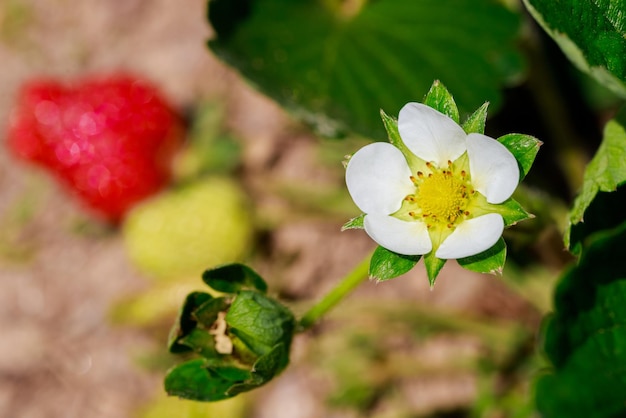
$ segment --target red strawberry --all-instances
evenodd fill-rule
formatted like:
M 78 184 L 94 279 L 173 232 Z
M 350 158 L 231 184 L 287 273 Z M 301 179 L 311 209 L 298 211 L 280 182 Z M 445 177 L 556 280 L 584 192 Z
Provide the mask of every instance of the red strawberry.
M 50 170 L 81 197 L 86 204 L 110 221 L 116 222 L 136 203 L 160 190 L 170 178 L 170 161 L 182 138 L 183 132 L 181 120 L 152 85 L 129 76 L 121 74 L 106 78 L 85 79 L 73 87 L 64 86 L 53 80 L 34 81 L 24 86 L 11 119 L 8 136 L 9 147 L 18 155 Z

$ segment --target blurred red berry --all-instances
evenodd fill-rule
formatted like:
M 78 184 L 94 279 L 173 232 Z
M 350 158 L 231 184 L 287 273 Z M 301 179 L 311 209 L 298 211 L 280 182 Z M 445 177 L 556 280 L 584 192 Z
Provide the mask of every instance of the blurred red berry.
M 110 221 L 117 222 L 136 203 L 160 190 L 169 180 L 171 159 L 182 140 L 183 132 L 181 119 L 155 88 L 143 81 L 124 74 L 105 78 L 87 79 L 73 86 L 65 86 L 53 80 L 37 80 L 23 86 L 9 125 L 8 145 L 20 157 L 47 168 L 79 195 L 86 204 Z

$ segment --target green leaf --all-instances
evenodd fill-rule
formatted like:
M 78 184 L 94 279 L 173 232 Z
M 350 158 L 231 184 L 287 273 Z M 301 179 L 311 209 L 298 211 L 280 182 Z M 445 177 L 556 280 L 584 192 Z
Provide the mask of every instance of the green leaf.
M 185 337 L 195 329 L 196 325 L 196 320 L 192 315 L 195 310 L 204 303 L 212 299 L 211 294 L 200 292 L 193 292 L 187 296 L 179 313 L 179 315 L 175 324 L 172 328 L 168 340 L 168 347 L 170 352 L 175 353 L 180 353 L 190 351 L 192 350 L 189 346 L 179 343 L 179 340 Z
M 489 249 L 481 253 L 468 257 L 456 260 L 464 268 L 475 272 L 501 275 L 506 259 L 506 244 L 503 238 L 500 238 L 496 244 Z
M 229 327 L 229 332 L 237 337 L 258 356 L 266 355 L 277 343 L 285 343 L 286 347 L 290 345 L 295 326 L 295 318 L 289 310 L 274 300 L 258 292 L 252 291 L 241 291 L 234 299 L 226 316 L 226 321 Z
M 255 289 L 261 292 L 265 293 L 267 289 L 267 285 L 260 275 L 259 275 L 252 269 L 246 265 L 235 263 L 208 270 L 203 273 L 202 278 L 207 285 L 217 291 L 227 293 L 234 293 L 244 289 Z
M 520 167 L 520 183 L 528 173 L 543 142 L 529 135 L 519 134 L 508 134 L 498 138 L 498 141 L 504 145 L 515 157 Z
M 341 229 L 342 231 L 352 229 L 364 229 L 364 224 L 363 224 L 365 216 L 365 214 L 361 214 L 361 215 L 351 219 L 343 225 Z
M 223 376 L 209 369 L 209 363 L 203 359 L 196 359 L 188 361 L 177 366 L 170 370 L 165 377 L 165 390 L 171 396 L 177 396 L 181 398 L 199 401 L 216 401 L 226 399 L 232 396 L 226 393 L 235 383 L 239 383 Z
M 413 256 L 400 255 L 379 246 L 372 255 L 369 268 L 369 276 L 378 281 L 383 281 L 397 277 L 411 270 L 421 258 L 419 255 Z
M 382 137 L 383 131 L 375 116 L 381 107 L 395 114 L 405 103 L 418 100 L 429 87 L 434 79 L 441 79 L 456 95 L 456 102 L 463 111 L 475 109 L 488 99 L 496 106 L 501 100 L 499 88 L 511 75 L 521 72 L 521 59 L 514 46 L 520 23 L 519 15 L 495 1 L 422 0 L 418 1 L 390 0 L 351 3 L 335 1 L 275 0 L 212 0 L 209 4 L 209 19 L 216 36 L 208 44 L 216 55 L 236 68 L 260 90 L 288 108 L 292 113 L 316 127 L 320 133 L 331 136 L 350 130 L 374 138 Z M 348 6 L 354 4 L 360 6 L 351 12 Z
M 621 96 L 626 98 L 626 20 L 624 12 L 626 8 L 625 0 L 596 0 L 592 1 L 570 0 L 523 0 L 526 6 L 531 14 L 547 32 L 559 45 L 572 62 L 582 70 L 592 75 L 600 82 Z
M 477 133 L 484 134 L 485 127 L 489 103 L 487 101 L 471 115 L 469 116 L 463 124 L 462 127 L 467 134 L 472 133 Z
M 543 329 L 543 348 L 554 368 L 539 378 L 536 384 L 536 403 L 544 418 L 606 418 L 626 416 L 626 314 L 626 264 L 623 259 L 626 246 L 626 224 L 615 230 L 598 234 L 584 251 L 578 265 L 566 272 L 557 287 L 555 294 L 555 312 L 546 319 Z
M 572 250 L 579 252 L 575 247 L 588 235 L 598 228 L 602 228 L 606 219 L 623 218 L 622 206 L 618 206 L 623 199 L 620 195 L 603 196 L 603 201 L 607 205 L 597 205 L 600 207 L 605 206 L 608 211 L 614 210 L 614 214 L 607 217 L 606 212 L 594 210 L 597 214 L 605 219 L 584 219 L 592 225 L 576 228 L 576 225 L 582 222 L 584 217 L 587 218 L 587 211 L 599 192 L 614 192 L 618 187 L 626 182 L 626 135 L 626 108 L 622 108 L 615 118 L 609 121 L 605 127 L 603 140 L 594 157 L 585 170 L 582 189 L 575 201 L 569 217 L 570 226 L 566 232 L 565 239 L 565 245 Z M 613 203 L 606 201 L 616 199 Z
M 456 104 L 452 96 L 443 84 L 437 79 L 432 85 L 425 97 L 423 101 L 424 104 L 448 116 L 458 124 L 459 122 L 459 112 Z
M 447 260 L 437 258 L 434 254 L 435 251 L 432 251 L 424 256 L 424 262 L 431 289 L 434 285 L 437 277 Z

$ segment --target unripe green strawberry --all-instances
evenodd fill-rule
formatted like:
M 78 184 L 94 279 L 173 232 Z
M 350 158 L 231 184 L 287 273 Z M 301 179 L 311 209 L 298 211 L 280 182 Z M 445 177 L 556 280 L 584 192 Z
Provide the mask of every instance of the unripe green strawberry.
M 159 279 L 176 279 L 188 277 L 200 277 L 203 271 L 220 264 L 241 260 L 249 248 L 252 234 L 252 226 L 243 191 L 235 182 L 222 178 L 208 178 L 180 189 L 160 195 L 139 205 L 130 212 L 123 226 L 124 239 L 130 258 L 142 272 Z

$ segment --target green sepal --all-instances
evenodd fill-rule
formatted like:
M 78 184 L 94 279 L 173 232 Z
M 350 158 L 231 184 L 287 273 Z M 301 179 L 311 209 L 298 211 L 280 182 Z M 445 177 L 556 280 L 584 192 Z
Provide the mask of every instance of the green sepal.
M 489 106 L 489 102 L 485 102 L 485 103 L 466 119 L 462 126 L 463 129 L 467 134 L 474 133 L 484 134 L 485 127 L 486 123 L 488 106 Z
M 361 214 L 361 215 L 351 219 L 342 226 L 341 231 L 343 231 L 351 229 L 364 229 L 364 222 L 365 214 Z
M 180 364 L 169 370 L 165 377 L 164 384 L 166 392 L 171 396 L 177 396 L 181 398 L 197 401 L 217 401 L 226 399 L 232 397 L 226 393 L 235 384 L 240 383 L 240 380 L 234 381 L 211 370 L 209 361 L 205 359 L 195 359 Z
M 424 262 L 429 282 L 431 289 L 434 285 L 437 277 L 439 273 L 445 264 L 447 260 L 438 258 L 434 255 L 434 251 L 432 251 L 424 256 Z
M 490 213 L 499 213 L 503 218 L 505 226 L 506 227 L 513 225 L 524 220 L 534 218 L 534 215 L 530 214 L 523 208 L 519 202 L 512 198 L 510 198 L 500 204 L 494 204 L 488 203 L 484 197 L 480 196 L 478 197 L 483 197 L 479 200 L 477 199 L 471 210 L 474 215 L 478 216 Z
M 233 263 L 205 271 L 202 276 L 203 281 L 210 287 L 217 291 L 225 293 L 235 293 L 244 289 L 254 289 L 264 293 L 267 291 L 267 285 L 263 278 L 252 269 L 244 264 Z
M 207 330 L 199 328 L 195 328 L 184 336 L 178 339 L 177 343 L 188 347 L 196 353 L 205 358 L 218 358 L 222 355 L 215 350 L 215 341 L 214 336 L 208 333 Z
M 495 245 L 485 251 L 475 255 L 463 258 L 457 259 L 459 265 L 468 270 L 480 273 L 485 273 L 497 275 L 501 275 L 506 259 L 506 244 L 503 238 L 500 238 Z
M 235 293 L 224 297 L 214 297 L 207 293 L 195 292 L 188 295 L 170 337 L 170 351 L 174 353 L 194 353 L 205 358 L 185 362 L 171 369 L 165 379 L 166 391 L 171 395 L 199 401 L 216 401 L 229 398 L 241 392 L 253 389 L 267 382 L 282 371 L 289 362 L 289 351 L 295 330 L 295 318 L 291 311 L 275 300 L 265 295 L 264 281 L 249 267 L 234 264 L 207 271 L 202 278 L 216 290 Z M 233 348 L 225 353 L 216 350 L 216 335 L 212 335 L 211 330 L 221 312 L 227 313 L 224 317 L 226 328 L 220 338 L 230 338 Z
M 424 166 L 425 162 L 413 154 L 404 143 L 399 133 L 397 119 L 389 116 L 381 109 L 380 113 L 383 123 L 388 135 L 388 139 L 390 143 L 400 150 L 405 157 L 409 166 L 413 171 L 424 170 Z
M 266 354 L 260 357 L 254 365 L 249 379 L 241 383 L 233 385 L 227 392 L 229 396 L 234 396 L 240 393 L 254 389 L 264 384 L 272 379 L 286 367 L 288 363 L 284 360 L 288 358 L 288 351 L 284 344 L 280 343 L 275 346 Z
M 540 147 L 543 143 L 537 139 L 529 135 L 521 134 L 507 134 L 496 139 L 509 150 L 517 160 L 520 170 L 520 183 L 529 171 L 535 159 Z
M 241 291 L 234 299 L 226 316 L 226 321 L 229 327 L 229 333 L 237 337 L 253 352 L 258 356 L 262 356 L 268 353 L 276 344 L 281 342 L 289 347 L 295 328 L 295 319 L 291 311 L 276 301 L 256 291 Z
M 429 91 L 426 95 L 423 101 L 424 104 L 450 117 L 455 122 L 459 125 L 459 112 L 456 104 L 452 96 L 443 84 L 439 80 L 435 80 L 432 85 Z
M 180 310 L 176 321 L 170 332 L 168 340 L 168 348 L 171 353 L 182 353 L 192 351 L 192 348 L 186 345 L 178 343 L 195 329 L 197 322 L 193 316 L 193 312 L 204 303 L 212 299 L 210 294 L 202 292 L 191 292 L 186 298 Z
M 381 108 L 380 114 L 383 124 L 388 135 L 388 139 L 390 143 L 400 149 L 405 147 L 404 143 L 401 138 L 398 128 L 398 123 L 397 119 L 388 115 Z
M 193 318 L 201 325 L 208 329 L 214 324 L 218 317 L 219 312 L 225 312 L 229 309 L 229 304 L 227 299 L 223 297 L 213 298 L 203 303 L 192 312 Z
M 370 261 L 369 272 L 370 277 L 378 281 L 385 281 L 399 276 L 409 271 L 417 264 L 421 257 L 420 255 L 408 256 L 395 253 L 383 247 L 379 246 L 374 252 Z
M 514 198 L 510 198 L 501 204 L 495 206 L 496 208 L 494 212 L 501 214 L 504 220 L 505 227 L 511 226 L 521 221 L 533 218 L 535 215 L 529 214 Z

